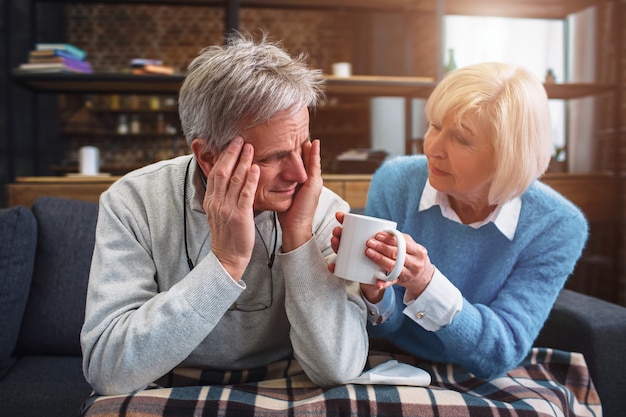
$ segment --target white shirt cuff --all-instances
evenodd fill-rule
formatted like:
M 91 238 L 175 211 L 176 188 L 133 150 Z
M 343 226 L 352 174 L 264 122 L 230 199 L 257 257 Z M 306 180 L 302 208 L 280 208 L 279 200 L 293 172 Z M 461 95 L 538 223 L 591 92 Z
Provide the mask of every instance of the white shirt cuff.
M 463 304 L 463 298 L 461 292 L 435 267 L 435 272 L 431 281 L 427 287 L 421 295 L 415 299 L 411 299 L 410 295 L 406 291 L 403 300 L 406 306 L 403 313 L 425 329 L 429 331 L 436 331 L 452 323 L 455 317 L 461 312 Z
M 382 323 L 388 319 L 392 314 L 395 302 L 395 291 L 391 288 L 387 288 L 382 300 L 375 304 L 368 301 L 365 296 L 361 295 L 364 301 L 368 312 L 367 317 L 369 323 L 374 326 Z

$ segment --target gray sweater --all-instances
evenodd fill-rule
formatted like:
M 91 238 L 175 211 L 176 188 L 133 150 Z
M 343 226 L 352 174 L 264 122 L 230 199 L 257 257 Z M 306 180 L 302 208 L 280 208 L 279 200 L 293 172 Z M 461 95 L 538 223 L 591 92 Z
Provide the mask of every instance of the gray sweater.
M 97 393 L 108 395 L 126 393 L 143 388 L 177 366 L 235 370 L 259 367 L 294 355 L 314 383 L 322 386 L 344 382 L 359 375 L 365 363 L 368 347 L 365 306 L 359 294 L 359 286 L 336 277 L 327 270 L 327 260 L 334 254 L 330 246 L 331 230 L 337 224 L 333 213 L 349 210 L 347 203 L 324 187 L 313 222 L 313 239 L 290 253 L 281 253 L 281 232 L 278 224 L 277 256 L 270 273 L 268 260 L 274 245 L 272 212 L 256 214 L 257 236 L 250 263 L 239 284 L 231 278 L 211 251 L 211 235 L 202 205 L 204 188 L 195 160 L 190 164 L 186 198 L 182 195 L 185 171 L 191 156 L 184 156 L 150 165 L 128 174 L 115 183 L 101 196 L 94 253 L 90 272 L 85 321 L 81 335 L 84 374 Z M 183 229 L 183 209 L 187 210 L 187 238 L 190 256 L 196 268 L 190 272 L 186 259 Z M 236 302 L 246 309 L 262 310 L 253 312 L 228 310 Z

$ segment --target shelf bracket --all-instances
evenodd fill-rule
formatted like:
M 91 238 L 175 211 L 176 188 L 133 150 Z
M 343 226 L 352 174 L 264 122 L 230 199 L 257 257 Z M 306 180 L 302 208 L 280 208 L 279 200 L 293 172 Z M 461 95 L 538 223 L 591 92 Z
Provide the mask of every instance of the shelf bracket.
M 240 0 L 224 0 L 224 29 L 225 39 L 227 35 L 239 30 L 239 18 Z

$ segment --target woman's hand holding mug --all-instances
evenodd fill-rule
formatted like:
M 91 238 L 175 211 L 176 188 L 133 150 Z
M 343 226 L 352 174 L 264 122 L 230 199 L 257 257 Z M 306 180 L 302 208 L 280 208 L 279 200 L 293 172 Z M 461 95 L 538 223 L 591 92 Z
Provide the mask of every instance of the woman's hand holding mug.
M 337 254 L 336 263 L 329 268 L 336 275 L 344 279 L 360 282 L 361 290 L 369 302 L 376 303 L 382 299 L 385 289 L 396 283 L 407 288 L 410 297 L 415 298 L 420 295 L 430 282 L 435 270 L 424 247 L 416 243 L 411 237 L 396 230 L 396 223 L 388 220 L 348 213 L 338 212 L 336 218 L 344 226 L 334 228 L 331 245 Z M 388 275 L 385 271 L 391 271 Z

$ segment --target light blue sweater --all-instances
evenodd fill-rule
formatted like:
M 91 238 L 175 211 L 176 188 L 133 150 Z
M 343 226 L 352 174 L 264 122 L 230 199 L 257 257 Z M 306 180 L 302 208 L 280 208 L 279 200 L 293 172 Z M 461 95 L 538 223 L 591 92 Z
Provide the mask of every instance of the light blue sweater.
M 370 326 L 370 336 L 388 339 L 401 348 L 426 360 L 459 364 L 480 378 L 489 379 L 500 375 L 514 367 L 526 356 L 547 317 L 556 298 L 580 256 L 588 235 L 588 224 L 580 210 L 558 193 L 541 182 L 535 181 L 523 195 L 519 221 L 513 240 L 509 240 L 491 222 L 477 229 L 444 218 L 438 205 L 418 213 L 421 195 L 427 180 L 427 159 L 422 156 L 406 156 L 387 161 L 375 174 L 370 187 L 365 214 L 397 221 L 399 230 L 412 236 L 415 241 L 426 248 L 432 262 L 463 295 L 463 309 L 450 325 L 431 333 L 402 313 L 405 306 L 403 302 L 404 287 L 394 286 L 396 306 L 391 317 L 379 326 Z

